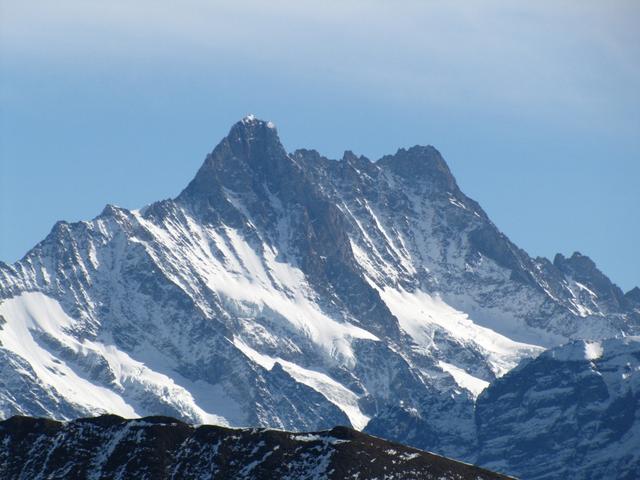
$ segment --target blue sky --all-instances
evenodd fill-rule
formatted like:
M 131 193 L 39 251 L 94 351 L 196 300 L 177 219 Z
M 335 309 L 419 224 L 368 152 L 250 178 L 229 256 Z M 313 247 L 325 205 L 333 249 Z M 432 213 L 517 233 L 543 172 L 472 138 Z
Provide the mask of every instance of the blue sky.
M 442 152 L 464 191 L 480 202 L 497 225 L 530 255 L 551 257 L 557 252 L 569 254 L 576 250 L 588 255 L 625 290 L 640 283 L 640 11 L 637 1 L 458 2 L 349 0 L 338 2 L 269 1 L 208 2 L 204 1 L 0 1 L 0 259 L 13 262 L 47 234 L 55 221 L 94 218 L 108 202 L 131 208 L 176 195 L 193 176 L 206 155 L 227 132 L 231 124 L 250 112 L 276 123 L 286 148 L 310 147 L 336 158 L 347 148 L 374 159 L 405 145 L 432 144 Z

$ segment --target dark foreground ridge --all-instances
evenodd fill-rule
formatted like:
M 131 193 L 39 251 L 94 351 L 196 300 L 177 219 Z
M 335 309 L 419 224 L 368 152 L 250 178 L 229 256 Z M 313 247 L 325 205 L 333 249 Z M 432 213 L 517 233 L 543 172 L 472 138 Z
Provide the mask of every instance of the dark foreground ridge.
M 169 417 L 153 417 L 131 420 L 112 415 L 62 422 L 45 419 L 16 416 L 0 423 L 0 479 L 61 479 L 230 479 L 397 479 L 482 480 L 510 478 L 483 469 L 370 436 L 345 427 L 311 433 L 299 433 L 262 429 L 232 429 L 210 425 L 195 427 Z

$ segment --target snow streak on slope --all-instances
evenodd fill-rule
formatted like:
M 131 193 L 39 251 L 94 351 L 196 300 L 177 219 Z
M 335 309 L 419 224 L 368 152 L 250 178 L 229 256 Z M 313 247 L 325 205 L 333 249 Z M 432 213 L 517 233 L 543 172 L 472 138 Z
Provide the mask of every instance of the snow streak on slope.
M 135 409 L 110 389 L 95 385 L 86 379 L 77 375 L 72 366 L 51 354 L 38 340 L 46 336 L 64 343 L 69 349 L 80 350 L 84 346 L 68 334 L 73 329 L 73 320 L 64 313 L 57 301 L 37 292 L 23 293 L 17 297 L 3 301 L 0 305 L 0 314 L 4 317 L 10 319 L 0 330 L 0 341 L 3 347 L 26 359 L 41 380 L 56 390 L 68 401 L 76 405 L 84 406 L 93 413 L 110 412 L 130 417 L 137 416 Z
M 436 328 L 441 328 L 445 330 L 454 338 L 467 345 L 474 344 L 485 357 L 497 376 L 501 376 L 515 366 L 522 358 L 531 356 L 544 349 L 538 346 L 515 342 L 487 328 L 476 325 L 465 313 L 457 311 L 438 298 L 421 291 L 410 292 L 388 288 L 381 289 L 380 294 L 384 301 L 400 322 L 401 328 L 411 336 L 418 346 L 429 350 L 433 345 L 433 335 Z
M 138 215 L 136 219 L 166 248 L 179 257 L 171 261 L 178 275 L 172 274 L 181 285 L 192 283 L 191 272 L 184 272 L 182 265 L 189 265 L 196 269 L 197 275 L 205 281 L 208 288 L 220 297 L 225 307 L 240 317 L 276 317 L 275 320 L 288 322 L 289 328 L 307 337 L 321 348 L 327 356 L 338 362 L 353 366 L 354 358 L 350 343 L 352 339 L 379 340 L 372 333 L 346 322 L 339 322 L 325 314 L 315 301 L 314 294 L 301 271 L 293 266 L 277 260 L 277 249 L 265 243 L 254 246 L 250 245 L 240 232 L 227 226 L 218 229 L 202 228 L 184 211 L 180 211 L 190 229 L 186 230 L 180 225 L 167 225 L 165 230 Z
M 476 378 L 462 369 L 451 364 L 439 360 L 438 364 L 443 370 L 449 373 L 460 387 L 469 391 L 475 399 L 489 384 L 489 382 Z
M 268 370 L 272 369 L 276 363 L 280 363 L 284 370 L 299 382 L 309 386 L 320 393 L 331 402 L 340 408 L 349 418 L 354 428 L 361 430 L 364 428 L 370 419 L 367 415 L 363 414 L 358 404 L 358 396 L 354 393 L 324 373 L 317 371 L 304 368 L 280 358 L 276 358 L 261 354 L 247 345 L 241 339 L 235 339 L 234 344 L 252 360 Z
M 178 385 L 168 376 L 154 371 L 113 345 L 87 339 L 79 340 L 73 336 L 74 322 L 62 309 L 57 301 L 39 292 L 28 292 L 0 303 L 0 315 L 10 320 L 0 328 L 0 340 L 2 347 L 18 355 L 28 362 L 41 380 L 72 404 L 86 409 L 88 414 L 113 413 L 127 417 L 138 417 L 137 404 L 144 400 L 144 396 L 152 391 L 200 423 L 229 424 L 223 418 L 206 412 L 196 405 L 190 392 Z M 110 371 L 114 376 L 108 388 L 80 373 L 83 369 L 76 365 L 78 361 L 99 366 L 101 362 L 107 361 Z M 55 342 L 56 348 L 51 348 L 50 342 Z M 51 352 L 60 351 L 60 356 Z M 71 351 L 76 361 L 71 360 Z

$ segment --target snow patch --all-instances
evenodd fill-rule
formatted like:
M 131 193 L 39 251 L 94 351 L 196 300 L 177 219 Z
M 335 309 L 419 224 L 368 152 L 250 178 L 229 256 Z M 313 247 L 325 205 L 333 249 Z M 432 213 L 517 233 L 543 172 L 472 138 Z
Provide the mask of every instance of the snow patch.
M 305 442 L 315 442 L 317 441 L 327 443 L 334 445 L 344 443 L 348 443 L 348 440 L 340 439 L 330 436 L 315 434 L 298 434 L 293 436 L 292 434 L 291 439 L 298 441 Z
M 272 369 L 276 362 L 298 382 L 308 386 L 321 394 L 329 401 L 338 407 L 346 414 L 354 428 L 358 430 L 363 430 L 371 418 L 362 413 L 358 404 L 358 396 L 350 390 L 324 373 L 302 367 L 298 365 L 280 358 L 271 357 L 260 353 L 250 347 L 237 337 L 234 341 L 234 345 L 253 361 L 268 370 Z
M 462 369 L 454 365 L 441 361 L 438 362 L 440 368 L 451 375 L 459 386 L 467 390 L 472 394 L 474 398 L 477 398 L 482 391 L 489 385 L 489 382 L 483 380 L 469 374 Z
M 466 314 L 455 309 L 447 304 L 438 296 L 434 296 L 422 291 L 408 292 L 401 288 L 396 289 L 388 287 L 378 289 L 383 300 L 394 315 L 398 318 L 401 328 L 412 337 L 417 345 L 429 350 L 434 346 L 433 335 L 437 329 L 443 329 L 463 345 L 475 344 L 486 358 L 495 375 L 500 376 L 516 366 L 522 358 L 529 357 L 543 350 L 538 346 L 514 341 L 490 329 L 476 324 Z
M 603 348 L 601 342 L 585 342 L 584 349 L 585 359 L 591 361 L 596 360 L 602 357 L 603 353 Z

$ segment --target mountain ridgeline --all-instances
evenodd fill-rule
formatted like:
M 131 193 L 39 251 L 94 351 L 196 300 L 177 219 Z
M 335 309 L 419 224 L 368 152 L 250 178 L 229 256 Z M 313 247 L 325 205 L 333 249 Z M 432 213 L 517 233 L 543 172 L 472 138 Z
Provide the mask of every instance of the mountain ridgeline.
M 195 427 L 167 417 L 150 417 L 128 421 L 111 414 L 99 417 L 62 423 L 46 419 L 15 417 L 0 423 L 0 441 L 5 446 L 0 451 L 0 474 L 1 478 L 58 479 L 151 479 L 274 480 L 302 480 L 359 478 L 395 480 L 509 480 L 506 476 L 363 434 L 344 427 L 336 427 L 328 431 L 303 433 L 258 429 L 231 429 L 210 425 Z
M 341 161 L 327 159 L 314 150 L 285 151 L 272 124 L 250 116 L 237 123 L 208 156 L 192 181 L 178 196 L 134 211 L 109 205 L 92 221 L 56 224 L 49 235 L 14 265 L 0 264 L 0 416 L 29 415 L 65 420 L 110 413 L 130 418 L 151 415 L 172 416 L 191 423 L 315 431 L 342 425 L 524 478 L 601 478 L 603 471 L 621 479 L 638 477 L 639 386 L 640 289 L 622 292 L 584 254 L 533 259 L 498 230 L 478 204 L 463 193 L 439 152 L 431 146 L 402 149 L 375 162 L 347 151 Z M 614 415 L 621 404 L 625 414 Z

